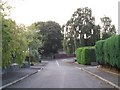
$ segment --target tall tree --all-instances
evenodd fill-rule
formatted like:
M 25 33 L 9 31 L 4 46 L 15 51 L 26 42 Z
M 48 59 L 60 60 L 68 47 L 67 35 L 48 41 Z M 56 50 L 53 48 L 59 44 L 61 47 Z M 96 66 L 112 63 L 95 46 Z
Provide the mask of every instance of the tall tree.
M 45 51 L 43 52 L 44 54 L 57 53 L 59 49 L 60 49 L 62 45 L 61 44 L 62 37 L 61 32 L 61 28 L 59 24 L 53 21 L 50 21 L 46 22 L 40 22 L 36 23 L 36 28 L 37 26 L 40 31 L 39 34 L 42 35 L 42 43 L 43 47 L 40 49 Z
M 74 47 L 75 49 L 80 46 L 91 46 L 95 45 L 95 42 L 100 39 L 100 29 L 99 25 L 95 25 L 95 19 L 92 15 L 92 10 L 90 8 L 86 7 L 84 8 L 78 8 L 77 11 L 74 12 L 70 20 L 67 21 L 69 22 L 67 22 L 65 27 L 64 28 L 65 32 L 66 32 L 64 36 L 67 37 L 68 41 L 67 39 L 68 42 L 70 39 L 73 39 L 74 43 Z
M 102 26 L 101 28 L 102 32 L 102 39 L 105 39 L 111 37 L 111 36 L 116 34 L 116 30 L 114 25 L 111 24 L 112 20 L 108 17 L 104 16 L 105 17 L 101 18 Z

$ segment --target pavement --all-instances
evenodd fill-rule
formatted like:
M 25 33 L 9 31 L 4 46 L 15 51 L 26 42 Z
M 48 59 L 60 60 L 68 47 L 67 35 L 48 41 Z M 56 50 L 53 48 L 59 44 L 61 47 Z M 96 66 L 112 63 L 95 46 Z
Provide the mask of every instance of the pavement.
M 96 77 L 97 78 L 98 78 L 107 83 L 111 85 L 116 88 L 120 89 L 120 74 L 109 71 L 106 70 L 101 68 L 98 66 L 82 65 L 75 63 L 78 68 Z
M 87 70 L 105 79 L 117 85 L 118 85 L 118 84 L 119 79 L 118 81 L 119 77 L 117 74 L 103 70 L 102 69 L 95 66 L 90 67 L 84 68 Z
M 33 66 L 31 66 L 27 68 L 22 68 L 17 71 L 9 72 L 2 75 L 1 74 L 2 78 L 2 86 L 0 86 L 0 89 L 7 87 L 11 85 L 24 79 L 34 74 L 43 69 L 43 67 L 47 64 L 44 60 L 44 62 L 36 64 Z

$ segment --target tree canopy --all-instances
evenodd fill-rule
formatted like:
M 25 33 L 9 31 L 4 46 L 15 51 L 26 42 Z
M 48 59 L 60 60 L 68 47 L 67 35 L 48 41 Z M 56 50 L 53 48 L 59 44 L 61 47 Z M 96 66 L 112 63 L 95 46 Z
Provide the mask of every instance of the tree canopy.
M 62 46 L 61 42 L 62 38 L 61 35 L 62 37 L 61 32 L 61 28 L 59 24 L 53 21 L 49 21 L 45 22 L 38 22 L 37 21 L 36 26 L 39 31 L 39 36 L 42 38 L 40 38 L 42 41 L 42 48 L 39 48 L 39 50 L 40 54 L 42 50 L 43 52 L 41 53 L 48 54 L 53 53 L 53 54 L 58 52 L 58 51 Z
M 101 18 L 102 25 L 101 30 L 102 28 L 101 32 L 102 30 L 102 39 L 106 39 L 110 37 L 111 37 L 111 36 L 116 34 L 116 30 L 115 26 L 111 24 L 112 20 L 108 17 L 105 16 Z
M 23 24 L 17 25 L 16 22 L 9 18 L 7 18 L 5 17 L 9 14 L 8 13 L 4 11 L 8 10 L 9 12 L 9 6 L 5 5 L 6 4 L 0 1 L 0 8 L 1 6 L 0 14 L 1 16 L 0 21 L 3 23 L 0 23 L 0 28 L 2 28 L 0 33 L 0 38 L 1 42 L 0 45 L 1 45 L 0 49 L 2 53 L 1 57 L 2 63 L 0 63 L 1 67 L 6 68 L 7 68 L 13 63 L 17 63 L 20 67 L 22 66 L 24 61 L 25 61 L 26 56 L 28 56 L 30 52 L 29 49 L 30 43 L 31 45 L 31 47 L 37 48 L 38 44 L 38 39 L 36 39 L 37 36 L 35 31 L 32 31 L 24 25 Z M 38 53 L 37 54 L 36 50 L 34 54 L 32 53 L 33 57 L 34 56 L 35 58 Z M 36 57 L 35 59 L 37 59 Z
M 75 49 L 71 49 L 74 50 L 79 47 L 82 46 L 94 46 L 96 41 L 100 39 L 100 27 L 99 25 L 95 25 L 95 19 L 92 15 L 92 10 L 90 8 L 86 7 L 84 8 L 78 8 L 72 15 L 70 19 L 70 20 L 67 21 L 66 25 L 63 26 L 63 30 L 65 30 L 64 33 L 64 45 L 68 45 L 63 47 L 67 48 L 66 49 L 71 47 L 70 45 L 74 45 L 75 46 L 71 46 Z
M 5 68 L 9 66 L 11 64 L 16 62 L 17 63 L 21 66 L 25 57 L 26 53 L 26 52 L 28 48 L 27 45 L 28 47 L 28 41 L 26 37 L 26 33 L 27 34 L 25 30 L 24 26 L 21 25 L 21 26 L 16 25 L 16 23 L 10 19 L 3 19 L 2 28 L 3 26 L 2 31 L 2 64 Z

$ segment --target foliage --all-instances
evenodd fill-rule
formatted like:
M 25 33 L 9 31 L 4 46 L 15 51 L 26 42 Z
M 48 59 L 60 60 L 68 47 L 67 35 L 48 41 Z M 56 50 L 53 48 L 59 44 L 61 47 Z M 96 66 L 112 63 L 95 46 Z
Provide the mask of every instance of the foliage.
M 40 42 L 38 38 L 37 37 L 37 33 L 36 35 L 35 31 L 31 31 L 24 26 L 25 25 L 20 25 L 18 26 L 13 20 L 9 19 L 3 19 L 3 23 L 2 26 L 3 24 L 2 28 L 3 26 L 2 33 L 2 62 L 3 60 L 2 64 L 3 68 L 7 68 L 8 67 L 13 63 L 18 63 L 20 67 L 23 65 L 23 60 L 24 62 L 26 55 L 27 57 L 29 53 L 28 49 L 30 46 L 31 50 L 31 54 L 32 52 L 31 56 L 33 56 L 35 60 L 33 61 L 38 61 L 39 59 L 39 54 L 37 50 L 39 47 L 37 46 L 40 46 Z
M 6 67 L 9 65 L 10 61 L 11 57 L 12 58 L 11 54 L 12 50 L 10 43 L 12 42 L 11 37 L 11 33 L 9 29 L 10 28 L 6 28 L 8 27 L 7 24 L 7 20 L 4 19 L 4 21 L 2 25 L 3 29 L 2 32 L 2 64 L 5 68 Z M 3 26 L 4 26 L 5 27 L 3 27 Z
M 96 44 L 96 48 L 97 54 L 96 52 L 97 60 L 100 64 L 105 64 L 120 68 L 120 35 L 115 35 L 105 40 L 103 45 L 100 45 L 104 42 L 97 42 Z M 102 55 L 97 52 L 101 52 L 101 49 L 103 51 L 103 54 Z M 104 48 L 102 49 L 100 48 Z
M 3 24 L 2 28 L 3 26 L 2 33 L 2 55 L 3 53 L 2 58 L 3 63 L 2 61 L 2 63 L 4 68 L 8 67 L 10 64 L 15 62 L 19 64 L 21 66 L 26 54 L 26 52 L 28 48 L 27 45 L 28 47 L 27 37 L 26 39 L 26 35 L 25 31 L 26 33 L 24 26 L 21 25 L 21 26 L 16 25 L 16 23 L 10 19 L 3 19 L 3 22 L 2 26 Z
M 2 18 L 6 17 L 10 15 L 10 11 L 12 7 L 7 3 L 7 2 L 0 0 L 0 15 Z
M 102 32 L 102 38 L 103 40 L 108 38 L 111 37 L 111 36 L 116 34 L 116 30 L 114 25 L 111 25 L 112 20 L 108 17 L 104 16 L 105 17 L 101 18 L 102 26 L 101 28 Z
M 42 50 L 43 55 L 44 54 L 57 53 L 60 48 L 62 47 L 61 43 L 62 39 L 61 28 L 59 24 L 53 21 L 49 21 L 47 22 L 38 22 L 35 24 L 36 26 L 39 31 L 39 35 L 42 37 L 40 38 L 42 42 L 42 46 L 44 47 L 40 48 L 39 49 L 40 54 Z
M 38 48 L 42 47 L 42 44 L 40 39 L 40 35 L 38 33 L 37 26 L 36 28 L 35 23 L 34 23 L 28 27 L 28 33 L 29 33 L 27 37 L 29 41 L 28 40 L 29 44 L 29 56 L 28 54 L 30 62 L 39 62 L 40 60 L 40 55 L 38 51 Z
M 64 39 L 63 42 L 63 47 L 64 51 L 68 54 L 72 54 L 70 53 L 74 54 L 75 47 L 74 46 L 74 42 L 72 38 L 71 37 L 69 41 L 66 40 L 68 39 Z
M 35 50 L 30 50 L 30 56 L 29 54 L 30 62 L 40 62 L 40 60 L 41 58 L 39 53 L 38 50 L 34 49 Z
M 83 8 L 78 8 L 73 14 L 70 20 L 67 20 L 69 21 L 65 24 L 67 25 L 63 25 L 64 37 L 64 41 L 70 42 L 71 39 L 73 42 L 73 48 L 70 48 L 70 51 L 72 51 L 71 49 L 75 48 L 76 50 L 78 47 L 87 46 L 94 46 L 96 41 L 98 41 L 100 38 L 100 27 L 99 25 L 95 25 L 95 19 L 92 15 L 92 10 L 90 8 L 87 7 Z M 63 47 L 68 47 L 69 45 L 65 46 Z
M 78 48 L 76 51 L 77 62 L 80 64 L 86 64 L 84 65 L 88 64 L 87 65 L 91 63 L 91 62 L 95 62 L 96 61 L 95 52 L 95 48 L 93 47 L 80 47 L 82 48 Z
M 28 48 L 31 41 L 32 44 L 32 48 L 37 48 L 38 44 L 34 43 L 39 41 L 37 40 L 36 40 L 34 36 L 37 36 L 36 33 L 32 32 L 29 31 L 31 30 L 27 30 L 27 29 L 24 25 L 20 24 L 22 25 L 17 25 L 16 22 L 11 19 L 5 17 L 10 13 L 7 13 L 7 9 L 9 12 L 10 7 L 6 5 L 6 3 L 0 1 L 0 9 L 1 7 L 0 14 L 1 15 L 0 22 L 1 20 L 2 24 L 0 24 L 2 28 L 1 35 L 0 37 L 2 38 L 1 42 L 2 44 L 2 48 L 0 48 L 0 49 L 2 53 L 2 67 L 4 68 L 8 68 L 12 63 L 16 63 L 19 64 L 20 68 L 22 66 L 26 56 L 27 56 L 29 52 L 28 53 Z M 38 59 L 38 52 L 34 50 L 33 56 L 37 58 L 35 59 Z M 1 19 L 2 17 L 2 21 Z
M 105 41 L 106 40 L 99 40 L 101 41 L 97 41 L 95 47 L 96 57 L 96 61 L 101 64 L 104 64 L 104 50 L 103 52 L 104 48 L 103 50 L 103 45 Z
M 77 61 L 79 64 L 82 64 L 82 52 L 83 48 L 78 48 L 76 51 L 76 55 Z

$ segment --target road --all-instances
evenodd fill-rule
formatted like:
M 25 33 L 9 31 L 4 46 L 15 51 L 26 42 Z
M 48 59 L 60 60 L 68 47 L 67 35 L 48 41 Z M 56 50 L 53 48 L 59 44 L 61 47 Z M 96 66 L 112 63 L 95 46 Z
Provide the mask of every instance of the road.
M 44 68 L 44 69 L 33 75 L 19 82 L 15 83 L 15 84 L 8 87 L 6 88 L 111 88 L 113 87 L 108 84 L 93 76 L 81 70 L 80 71 L 80 66 L 79 68 L 72 64 L 69 63 L 71 62 L 65 59 L 60 59 L 58 60 L 54 60 L 48 61 L 48 63 Z

